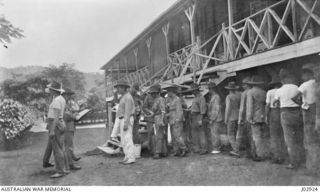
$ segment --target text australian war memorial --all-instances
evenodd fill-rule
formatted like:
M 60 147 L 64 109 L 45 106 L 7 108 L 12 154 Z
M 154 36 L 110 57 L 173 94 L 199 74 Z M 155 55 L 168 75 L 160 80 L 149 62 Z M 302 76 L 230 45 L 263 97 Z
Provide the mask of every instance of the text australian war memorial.
M 213 87 L 220 96 L 223 119 L 230 119 L 236 104 L 238 117 L 241 103 L 235 96 L 239 96 L 246 90 L 240 86 L 244 83 L 250 85 L 247 103 L 244 107 L 252 110 L 245 109 L 246 116 L 252 115 L 252 119 L 248 121 L 253 141 L 260 143 L 263 152 L 265 138 L 269 139 L 266 143 L 272 144 L 272 130 L 269 123 L 262 127 L 258 124 L 267 121 L 259 115 L 265 116 L 265 108 L 268 103 L 266 91 L 270 90 L 271 83 L 279 83 L 279 90 L 288 84 L 294 89 L 301 91 L 302 95 L 304 90 L 311 88 L 311 83 L 302 87 L 304 83 L 312 79 L 318 80 L 320 69 L 320 2 L 316 0 L 179 0 L 148 26 L 101 68 L 105 71 L 106 98 L 108 115 L 108 124 L 111 128 L 115 123 L 113 111 L 116 96 L 114 86 L 121 82 L 128 82 L 131 86 L 138 85 L 143 93 L 155 89 L 154 85 L 160 85 L 162 90 L 175 85 L 180 88 L 179 97 L 185 100 L 186 106 L 183 112 L 185 116 L 184 127 L 193 126 L 186 117 L 192 110 L 194 102 L 189 102 L 195 98 L 188 91 L 198 85 L 207 105 L 210 105 L 210 91 Z M 278 121 L 282 121 L 282 134 L 284 148 L 289 157 L 291 167 L 295 167 L 295 162 L 299 159 L 319 160 L 319 138 L 310 140 L 309 134 L 317 131 L 320 123 L 320 115 L 317 92 L 318 84 L 313 84 L 313 97 L 302 96 L 303 100 L 301 104 L 286 101 L 287 93 L 283 91 L 276 92 L 275 97 L 269 103 L 270 113 L 276 106 L 274 101 L 278 100 L 279 116 Z M 291 126 L 285 116 L 291 116 L 293 111 L 301 112 L 300 134 L 287 132 L 286 127 L 295 129 L 296 125 Z M 299 138 L 304 138 L 304 153 L 298 154 Z M 221 120 L 228 136 L 229 128 L 228 121 Z M 237 141 L 228 137 L 227 141 L 232 145 Z M 311 108 L 315 108 L 310 115 L 304 112 Z M 311 117 L 314 119 L 306 123 L 306 119 Z M 228 116 L 225 111 L 232 111 Z M 293 153 L 291 148 L 297 148 Z M 239 104 L 233 102 L 238 100 Z M 230 109 L 226 107 L 231 105 Z

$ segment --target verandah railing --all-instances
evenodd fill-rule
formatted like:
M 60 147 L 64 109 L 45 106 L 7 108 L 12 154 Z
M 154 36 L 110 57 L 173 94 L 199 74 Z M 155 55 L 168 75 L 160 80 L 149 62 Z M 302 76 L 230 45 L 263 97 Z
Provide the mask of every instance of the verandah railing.
M 282 0 L 255 13 L 229 26 L 222 25 L 220 31 L 203 43 L 197 42 L 184 48 L 178 50 L 168 55 L 167 61 L 167 65 L 153 75 L 150 74 L 149 65 L 133 73 L 129 74 L 123 78 L 131 82 L 138 82 L 144 86 L 151 83 L 178 78 L 178 83 L 182 83 L 184 75 L 201 71 L 199 76 L 194 76 L 194 81 L 200 84 L 206 69 L 213 65 L 218 65 L 262 52 L 294 43 L 310 38 L 315 37 L 320 35 L 320 4 L 319 0 Z
M 211 65 L 221 64 L 269 50 L 278 47 L 284 46 L 320 35 L 320 2 L 317 0 L 282 0 L 243 19 L 227 27 L 222 25 L 221 30 L 202 44 L 191 45 L 172 53 L 168 57 L 168 64 L 166 72 L 163 76 L 165 81 L 171 78 L 173 74 L 180 82 L 183 76 L 189 73 L 194 73 L 200 71 L 200 76 L 194 77 L 196 82 L 200 83 L 206 69 Z M 205 49 L 210 45 L 210 49 Z

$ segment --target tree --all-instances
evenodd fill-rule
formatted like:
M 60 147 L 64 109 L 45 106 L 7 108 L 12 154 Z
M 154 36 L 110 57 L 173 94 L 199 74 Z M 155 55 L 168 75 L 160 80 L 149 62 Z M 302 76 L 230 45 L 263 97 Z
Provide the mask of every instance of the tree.
M 24 81 L 20 81 L 12 79 L 5 80 L 2 84 L 1 87 L 4 97 L 18 101 L 23 104 L 34 107 L 42 112 L 46 110 L 47 98 L 45 91 L 46 85 L 48 85 L 49 81 L 43 76 L 33 76 L 35 77 L 30 77 L 26 80 Z
M 11 23 L 11 22 L 6 19 L 4 15 L 0 15 L 0 44 L 1 42 L 6 49 L 7 47 L 7 45 L 5 44 L 11 43 L 11 39 L 14 38 L 19 39 L 24 37 L 23 32 L 23 30 L 17 27 L 14 27 Z
M 53 80 L 62 83 L 63 87 L 67 87 L 75 91 L 77 97 L 80 98 L 84 97 L 85 92 L 85 88 L 84 87 L 86 82 L 85 81 L 84 74 L 78 70 L 74 69 L 74 64 L 63 63 L 62 65 L 58 66 L 51 65 L 45 69 L 43 73 L 45 77 L 46 77 L 50 80 Z
M 95 87 L 94 87 L 90 89 L 89 94 L 87 98 L 86 104 L 87 102 L 87 107 L 95 110 L 104 110 L 105 106 L 104 108 L 105 103 L 104 105 L 104 99 L 101 95 L 100 93 L 99 95 L 99 89 Z

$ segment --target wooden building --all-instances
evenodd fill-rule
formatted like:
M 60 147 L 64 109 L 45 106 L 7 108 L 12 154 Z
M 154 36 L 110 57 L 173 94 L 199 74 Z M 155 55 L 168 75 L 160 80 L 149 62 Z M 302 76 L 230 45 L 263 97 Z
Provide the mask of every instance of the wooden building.
M 299 78 L 300 68 L 310 60 L 319 62 L 320 42 L 320 2 L 316 0 L 184 0 L 179 0 L 166 11 L 139 35 L 102 67 L 105 72 L 106 82 L 107 100 L 112 99 L 114 83 L 118 80 L 125 79 L 131 83 L 138 82 L 141 86 L 146 88 L 156 82 L 165 83 L 189 84 L 193 82 L 201 83 L 209 81 L 213 81 L 222 86 L 231 78 L 239 82 L 244 75 L 259 74 L 264 77 L 266 82 L 276 75 L 281 67 L 289 67 Z

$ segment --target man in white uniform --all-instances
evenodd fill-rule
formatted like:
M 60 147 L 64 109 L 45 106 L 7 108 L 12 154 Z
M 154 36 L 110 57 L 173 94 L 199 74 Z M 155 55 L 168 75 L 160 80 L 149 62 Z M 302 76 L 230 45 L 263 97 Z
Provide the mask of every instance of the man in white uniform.
M 300 110 L 299 104 L 295 103 L 292 99 L 298 91 L 298 87 L 294 84 L 293 78 L 290 72 L 285 69 L 281 69 L 279 75 L 282 83 L 282 87 L 277 90 L 274 98 L 275 100 L 274 105 L 278 101 L 280 101 L 281 117 L 281 124 L 283 128 L 285 141 L 288 150 L 290 163 L 287 167 L 289 169 L 295 169 L 299 167 L 304 162 L 305 158 L 305 151 L 303 145 L 303 126 L 301 108 Z
M 121 142 L 124 154 L 125 154 L 124 160 L 119 163 L 126 165 L 135 163 L 135 157 L 133 139 L 133 129 L 135 110 L 135 106 L 134 101 L 131 95 L 128 91 L 130 87 L 130 85 L 125 81 L 120 81 L 114 86 L 116 87 L 118 91 L 122 96 L 120 100 L 119 106 L 116 113 L 116 118 L 120 119 L 119 120 L 120 133 L 121 137 Z
M 54 178 L 58 178 L 63 176 L 69 173 L 69 170 L 67 160 L 67 156 L 65 150 L 64 138 L 65 124 L 63 119 L 66 103 L 65 99 L 61 95 L 64 91 L 62 88 L 61 84 L 57 83 L 58 82 L 54 82 L 48 86 L 48 88 L 53 99 L 49 107 L 48 113 L 47 118 L 48 116 L 47 123 L 47 128 L 49 132 L 49 139 L 45 154 L 43 159 L 44 167 L 46 166 L 45 164 L 49 163 L 51 152 L 53 152 L 55 163 L 56 169 L 56 173 L 49 177 Z
M 316 116 L 316 83 L 312 69 L 306 68 L 302 68 L 302 78 L 303 82 L 299 88 L 297 93 L 293 100 L 299 103 L 298 97 L 302 96 L 302 105 L 301 105 L 303 117 L 304 129 L 304 143 L 306 151 L 306 167 L 311 171 L 315 173 L 320 173 L 320 154 L 319 156 L 320 148 L 320 138 L 318 133 L 315 128 Z

